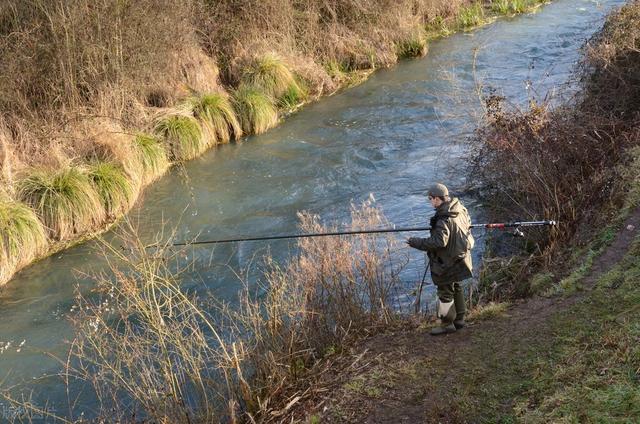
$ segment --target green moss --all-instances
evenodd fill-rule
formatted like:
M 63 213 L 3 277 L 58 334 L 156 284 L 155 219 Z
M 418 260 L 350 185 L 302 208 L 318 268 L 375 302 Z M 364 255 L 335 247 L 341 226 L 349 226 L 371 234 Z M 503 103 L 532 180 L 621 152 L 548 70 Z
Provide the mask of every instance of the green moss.
M 242 135 L 242 129 L 230 100 L 226 95 L 218 93 L 211 93 L 190 99 L 194 114 L 203 123 L 203 127 L 212 139 L 210 143 L 214 144 L 227 142 L 232 138 L 239 139 Z
M 165 140 L 167 144 L 171 160 L 179 161 L 192 159 L 200 155 L 207 149 L 208 145 L 202 134 L 202 130 L 199 124 L 195 118 L 189 116 L 179 115 L 169 115 L 158 120 L 153 131 Z
M 100 197 L 106 213 L 110 216 L 117 216 L 127 211 L 133 202 L 135 196 L 134 184 L 128 177 L 122 166 L 115 163 L 107 162 L 100 162 L 91 165 L 88 172 L 89 177 L 97 191 Z
M 105 212 L 99 196 L 86 173 L 75 167 L 68 167 L 56 171 L 42 170 L 37 170 L 23 180 L 18 183 L 18 198 L 33 208 L 49 231 L 51 237 L 62 240 L 86 231 L 103 222 L 105 218 Z
M 142 169 L 143 179 L 145 183 L 149 183 L 163 174 L 170 164 L 167 155 L 167 153 L 162 143 L 157 137 L 146 134 L 137 134 L 134 140 L 134 151 L 137 156 Z
M 238 114 L 243 131 L 248 134 L 258 134 L 262 133 L 276 125 L 278 121 L 278 112 L 271 98 L 259 89 L 255 87 L 245 85 L 241 85 L 235 92 L 233 97 L 234 101 L 234 106 Z

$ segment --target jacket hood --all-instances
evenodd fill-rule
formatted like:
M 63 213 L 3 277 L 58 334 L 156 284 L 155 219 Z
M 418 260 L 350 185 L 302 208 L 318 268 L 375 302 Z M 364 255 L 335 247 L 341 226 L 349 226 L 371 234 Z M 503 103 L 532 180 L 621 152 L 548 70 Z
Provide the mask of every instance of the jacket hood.
M 443 216 L 455 218 L 463 211 L 463 207 L 457 198 L 452 198 L 451 200 L 440 205 L 436 210 L 436 214 L 439 216 Z

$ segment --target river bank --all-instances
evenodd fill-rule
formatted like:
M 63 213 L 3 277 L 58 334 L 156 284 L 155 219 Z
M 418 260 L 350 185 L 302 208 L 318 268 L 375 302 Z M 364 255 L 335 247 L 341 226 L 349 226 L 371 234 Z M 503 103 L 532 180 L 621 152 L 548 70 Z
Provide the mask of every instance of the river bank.
M 0 10 L 0 22 L 6 22 L 3 50 L 7 57 L 16 57 L 15 63 L 4 65 L 0 72 L 8 82 L 18 75 L 24 80 L 13 80 L 2 97 L 0 131 L 2 189 L 0 193 L 2 240 L 0 247 L 0 284 L 6 283 L 16 272 L 31 263 L 89 239 L 105 231 L 132 208 L 146 186 L 155 181 L 173 165 L 198 157 L 210 147 L 266 131 L 305 103 L 362 81 L 376 68 L 389 66 L 402 58 L 425 55 L 429 39 L 480 26 L 496 16 L 523 13 L 540 5 L 537 1 L 506 1 L 493 4 L 456 3 L 445 8 L 430 4 L 431 9 L 413 9 L 399 5 L 373 13 L 364 11 L 374 21 L 361 24 L 349 8 L 333 10 L 333 25 L 340 25 L 365 40 L 361 46 L 346 34 L 332 51 L 309 57 L 290 51 L 284 42 L 257 49 L 262 54 L 246 53 L 257 41 L 254 28 L 246 28 L 245 44 L 235 46 L 200 40 L 206 51 L 198 51 L 191 40 L 182 40 L 190 46 L 177 70 L 167 71 L 167 81 L 131 82 L 129 72 L 142 78 L 136 63 L 103 64 L 105 74 L 114 73 L 116 81 L 103 90 L 98 76 L 84 75 L 84 60 L 97 60 L 87 50 L 84 35 L 74 32 L 76 39 L 63 41 L 55 24 L 80 30 L 79 20 L 99 18 L 101 13 L 113 12 L 124 19 L 125 32 L 120 46 L 107 46 L 120 56 L 133 53 L 151 41 L 126 32 L 127 18 L 139 19 L 145 5 L 122 10 L 96 10 L 97 16 L 82 17 L 82 10 L 70 3 L 49 12 L 52 20 L 45 43 L 59 42 L 67 47 L 67 53 L 53 49 L 60 58 L 70 63 L 61 68 L 42 59 L 41 67 L 52 67 L 45 73 L 59 74 L 65 91 L 57 96 L 39 91 L 37 76 L 20 69 L 22 59 L 13 48 L 30 41 L 26 26 L 43 25 L 27 6 L 8 6 Z M 400 9 L 402 25 L 380 27 L 376 36 L 369 31 Z M 245 15 L 255 16 L 261 12 L 249 8 L 222 25 L 228 31 Z M 226 16 L 223 7 L 213 15 L 197 15 L 207 17 L 205 26 Z M 75 81 L 82 76 L 92 79 L 95 91 L 82 94 L 82 86 L 90 81 Z M 173 54 L 167 50 L 167 58 L 141 56 L 162 65 Z M 181 20 L 194 11 L 184 9 L 171 11 Z M 376 37 L 382 37 L 384 43 L 374 49 Z M 316 41 L 316 45 L 332 45 L 328 40 Z M 141 86 L 134 90 L 130 87 L 133 82 Z M 104 30 L 123 31 L 116 26 Z M 215 39 L 226 40 L 222 33 Z M 218 62 L 223 63 L 221 75 Z
M 495 110 L 487 125 L 478 135 L 485 148 L 474 151 L 493 174 L 484 188 L 496 206 L 489 212 L 501 218 L 539 207 L 560 218 L 561 226 L 555 234 L 533 235 L 537 248 L 522 245 L 522 257 L 489 257 L 480 282 L 480 297 L 492 302 L 476 306 L 468 316 L 469 326 L 442 339 L 428 336 L 428 326 L 421 322 L 390 328 L 354 344 L 346 355 L 328 359 L 317 367 L 307 392 L 297 389 L 299 405 L 286 412 L 289 419 L 311 422 L 360 423 L 434 422 L 443 423 L 489 422 L 637 422 L 640 418 L 640 327 L 638 273 L 640 269 L 640 115 L 638 74 L 640 38 L 640 3 L 635 0 L 609 15 L 601 31 L 589 41 L 580 71 L 583 85 L 573 101 L 549 109 L 533 103 L 528 111 Z M 558 187 L 553 196 L 568 196 L 551 200 L 535 188 Z M 611 149 L 600 162 L 597 148 Z M 599 147 L 589 146 L 594 135 Z M 568 167 L 582 170 L 577 177 Z M 602 136 L 612 143 L 602 147 Z M 535 173 L 535 184 L 526 177 Z
M 349 208 L 344 199 L 353 199 L 358 203 L 373 193 L 389 220 L 395 225 L 420 225 L 429 214 L 420 181 L 445 180 L 459 193 L 478 221 L 481 210 L 456 176 L 450 176 L 449 163 L 460 160 L 461 142 L 476 126 L 475 99 L 476 74 L 489 86 L 498 87 L 514 103 L 527 106 L 529 97 L 522 81 L 542 81 L 540 93 L 564 84 L 578 56 L 578 48 L 598 28 L 607 9 L 618 3 L 607 3 L 605 8 L 573 0 L 551 4 L 538 13 L 500 22 L 471 33 L 457 35 L 431 43 L 431 54 L 422 60 L 408 61 L 394 69 L 377 71 L 366 83 L 306 107 L 281 126 L 244 144 L 228 144 L 208 152 L 203 158 L 184 164 L 190 183 L 186 185 L 181 173 L 172 172 L 151 187 L 144 203 L 132 214 L 146 243 L 153 241 L 162 224 L 177 228 L 176 239 L 188 239 L 199 232 L 204 238 L 296 232 L 295 211 L 306 210 L 323 217 L 323 222 L 349 223 Z M 69 347 L 64 341 L 78 337 L 68 320 L 73 320 L 76 291 L 93 300 L 100 297 L 92 275 L 111 275 L 102 255 L 93 252 L 94 241 L 49 258 L 23 272 L 2 291 L 0 330 L 5 342 L 12 341 L 11 347 L 2 353 L 3 366 L 11 373 L 4 379 L 5 387 L 19 383 L 18 393 L 33 393 L 33 404 L 55 406 L 59 413 L 69 416 L 64 381 L 57 376 L 61 366 L 53 357 L 66 357 Z M 264 254 L 265 246 L 244 244 L 227 249 L 194 248 L 184 252 L 192 266 L 179 276 L 181 290 L 205 300 L 211 294 L 235 304 L 240 281 L 234 271 L 242 270 Z M 404 275 L 396 293 L 404 305 L 414 300 L 409 295 L 424 270 L 421 255 L 410 260 L 412 271 Z M 92 414 L 99 408 L 86 387 L 74 413 Z M 282 256 L 280 263 L 288 263 L 287 252 L 296 252 L 295 246 L 280 243 L 269 246 L 271 251 Z M 284 374 L 293 369 L 299 377 L 304 370 L 283 360 Z M 123 242 L 107 234 L 107 241 L 117 247 Z M 431 286 L 427 286 L 425 300 L 432 297 Z M 71 385 L 73 399 L 80 385 Z M 142 358 L 131 354 L 128 359 Z

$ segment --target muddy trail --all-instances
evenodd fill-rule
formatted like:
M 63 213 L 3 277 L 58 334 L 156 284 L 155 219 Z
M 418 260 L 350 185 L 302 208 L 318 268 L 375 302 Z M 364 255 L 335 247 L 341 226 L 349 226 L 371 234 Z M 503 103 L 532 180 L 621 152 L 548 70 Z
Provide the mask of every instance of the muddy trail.
M 537 386 L 551 382 L 545 375 L 550 365 L 560 361 L 560 349 L 573 333 L 565 331 L 565 322 L 584 320 L 600 327 L 598 311 L 591 312 L 593 297 L 601 297 L 596 286 L 599 279 L 618 264 L 629 251 L 640 227 L 640 209 L 636 209 L 627 219 L 616 237 L 594 262 L 589 273 L 582 280 L 581 289 L 573 293 L 546 297 L 538 296 L 513 304 L 501 313 L 481 320 L 470 320 L 467 327 L 456 333 L 435 338 L 429 335 L 429 328 L 416 322 L 414 327 L 397 329 L 373 336 L 347 355 L 333 361 L 329 360 L 318 372 L 314 388 L 292 398 L 288 412 L 293 421 L 351 423 L 463 423 L 520 421 L 514 413 L 522 414 L 536 409 L 543 400 Z M 607 311 L 606 318 L 612 312 L 622 316 L 626 311 Z M 634 418 L 623 417 L 619 422 L 634 422 Z M 582 304 L 585 308 L 581 315 L 578 307 Z M 604 288 L 610 295 L 612 288 Z M 583 422 L 592 421 L 586 416 Z

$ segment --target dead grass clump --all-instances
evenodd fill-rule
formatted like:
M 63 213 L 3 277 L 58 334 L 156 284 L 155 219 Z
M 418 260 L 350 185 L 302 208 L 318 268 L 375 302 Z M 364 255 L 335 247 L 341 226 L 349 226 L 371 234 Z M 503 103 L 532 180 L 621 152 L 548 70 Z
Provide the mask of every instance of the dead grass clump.
M 165 246 L 151 254 L 139 240 L 131 238 L 131 250 L 124 251 L 105 244 L 110 261 L 118 264 L 112 267 L 113 277 L 99 277 L 97 291 L 98 297 L 78 297 L 73 322 L 79 334 L 71 344 L 70 357 L 65 373 L 72 381 L 82 380 L 89 384 L 97 400 L 96 419 L 118 422 L 134 422 L 141 417 L 154 422 L 188 423 L 193 422 L 220 422 L 225 415 L 226 399 L 233 399 L 234 393 L 226 390 L 234 387 L 233 362 L 234 344 L 228 346 L 218 333 L 219 329 L 210 314 L 203 309 L 196 299 L 188 295 L 181 289 L 179 279 L 181 267 L 170 269 L 168 264 L 175 264 L 176 256 Z
M 193 33 L 190 23 L 191 7 L 189 2 L 176 3 L 168 0 L 135 2 L 126 4 L 116 1 L 106 1 L 99 4 L 86 0 L 60 0 L 55 2 L 37 3 L 10 0 L 2 10 L 0 33 L 0 56 L 13 59 L 0 62 L 0 73 L 3 77 L 3 89 L 0 95 L 0 110 L 28 119 L 45 116 L 55 119 L 60 112 L 94 106 L 99 94 L 117 88 L 129 93 L 129 100 L 144 92 L 150 82 L 163 78 L 179 80 L 181 76 L 173 71 L 173 52 L 178 53 L 188 42 Z M 109 116 L 116 116 L 114 111 Z M 120 117 L 131 119 L 125 115 Z
M 585 112 L 596 111 L 600 114 L 616 119 L 612 124 L 626 124 L 625 128 L 633 128 L 640 118 L 640 4 L 637 0 L 626 5 L 608 17 L 603 28 L 588 44 L 587 55 L 583 72 L 583 80 L 585 84 L 585 94 L 581 107 Z
M 481 320 L 488 320 L 504 316 L 510 305 L 509 303 L 505 302 L 501 303 L 489 302 L 489 303 L 482 305 L 476 307 L 469 311 L 467 318 L 470 321 Z
M 251 0 L 240 5 L 230 2 L 219 2 L 214 5 L 204 7 L 203 18 L 198 25 L 201 29 L 202 40 L 208 51 L 217 58 L 221 68 L 223 82 L 237 87 L 244 71 L 237 64 L 237 58 L 273 51 L 275 45 L 278 53 L 286 57 L 299 56 L 312 58 L 318 66 L 334 61 L 350 71 L 389 66 L 397 61 L 396 44 L 422 28 L 437 16 L 446 17 L 456 13 L 463 1 L 445 2 L 421 0 L 404 0 L 392 2 L 381 0 L 365 2 L 354 0 L 326 1 L 325 2 L 276 0 L 261 1 Z M 317 90 L 317 85 L 311 85 L 311 91 Z
M 252 290 L 246 287 L 241 295 L 240 309 L 227 308 L 235 334 L 252 334 L 251 342 L 245 345 L 245 355 L 240 363 L 242 368 L 255 371 L 244 376 L 249 377 L 247 390 L 242 391 L 242 400 L 252 415 L 261 417 L 278 416 L 276 406 L 281 407 L 287 403 L 287 391 L 312 368 L 315 362 L 330 352 L 342 349 L 349 339 L 377 326 L 388 324 L 396 318 L 393 300 L 399 281 L 398 274 L 406 262 L 406 258 L 398 254 L 398 242 L 393 237 L 361 236 L 351 237 L 329 237 L 299 240 L 300 254 L 283 268 L 270 261 L 265 278 L 267 296 L 256 300 Z M 381 212 L 368 201 L 360 208 L 353 207 L 351 229 L 383 227 L 387 223 Z M 331 229 L 321 225 L 317 216 L 302 214 L 300 227 L 303 232 L 330 231 Z

